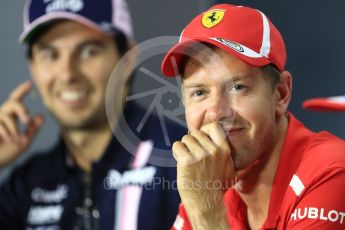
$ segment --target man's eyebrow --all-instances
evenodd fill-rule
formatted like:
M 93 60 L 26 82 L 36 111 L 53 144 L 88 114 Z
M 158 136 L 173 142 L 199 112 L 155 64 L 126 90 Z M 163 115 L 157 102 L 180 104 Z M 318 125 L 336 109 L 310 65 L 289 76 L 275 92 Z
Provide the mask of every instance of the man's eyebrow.
M 81 49 L 86 46 L 91 45 L 97 46 L 102 48 L 106 46 L 106 42 L 103 41 L 98 39 L 88 39 L 90 40 L 86 40 L 77 45 L 76 49 Z M 38 50 L 51 49 L 57 48 L 52 44 L 44 42 L 38 42 L 37 45 L 36 44 Z
M 98 39 L 89 39 L 91 40 L 86 40 L 79 44 L 78 43 L 77 49 L 80 49 L 86 46 L 91 45 L 101 47 L 101 48 L 106 47 L 106 42 Z
M 243 74 L 240 74 L 236 75 L 230 76 L 228 81 L 233 82 L 235 82 L 243 80 L 250 78 L 250 76 L 248 75 Z M 205 84 L 198 82 L 194 83 L 183 83 L 183 88 L 193 88 L 204 87 L 205 85 Z
M 50 49 L 54 49 L 54 46 L 48 43 L 40 42 L 36 44 L 37 49 L 40 50 Z
M 192 88 L 198 88 L 206 86 L 204 85 L 206 84 L 198 83 L 185 83 L 184 85 L 183 83 L 183 88 L 187 89 Z
M 244 80 L 248 78 L 249 78 L 249 76 L 244 74 L 238 74 L 236 75 L 231 76 L 228 78 L 232 81 L 236 82 L 237 81 Z

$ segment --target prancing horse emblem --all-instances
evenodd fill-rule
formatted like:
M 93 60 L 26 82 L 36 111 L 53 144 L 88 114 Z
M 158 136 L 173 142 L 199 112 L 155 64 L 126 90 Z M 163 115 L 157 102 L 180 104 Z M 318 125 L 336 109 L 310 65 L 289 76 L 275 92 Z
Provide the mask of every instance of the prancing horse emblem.
M 213 9 L 215 10 L 212 10 L 205 12 L 202 18 L 202 23 L 206 28 L 210 28 L 216 25 L 221 22 L 225 14 L 225 11 L 221 10 Z

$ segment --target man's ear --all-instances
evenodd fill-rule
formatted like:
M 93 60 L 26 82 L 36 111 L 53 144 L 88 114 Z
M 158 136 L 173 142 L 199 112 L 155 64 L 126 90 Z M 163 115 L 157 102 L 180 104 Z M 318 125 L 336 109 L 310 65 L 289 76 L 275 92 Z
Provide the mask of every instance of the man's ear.
M 183 86 L 183 81 L 182 81 L 180 89 L 181 91 L 181 98 L 182 106 L 185 106 L 185 94 Z
M 106 102 L 108 101 L 112 103 L 112 105 L 117 105 L 115 106 L 107 106 L 107 114 L 109 121 L 111 125 L 115 125 L 118 121 L 119 117 L 123 112 L 122 110 L 123 106 L 117 106 L 119 105 L 124 105 L 126 102 L 126 98 L 129 90 L 131 78 L 134 77 L 133 71 L 135 70 L 137 58 L 138 51 L 135 42 L 129 44 L 129 49 L 118 61 L 115 65 L 110 78 L 107 85 L 106 94 Z
M 289 103 L 290 103 L 292 90 L 292 77 L 289 71 L 283 71 L 280 75 L 280 80 L 278 84 L 276 85 L 275 89 L 276 111 L 276 115 L 279 117 L 283 115 L 287 112 Z
M 134 71 L 136 67 L 137 56 L 138 54 L 138 50 L 135 42 L 130 42 L 128 51 L 122 56 L 120 58 L 115 65 L 113 71 L 111 75 L 111 77 L 115 77 L 117 80 L 117 84 L 122 85 L 120 86 L 125 86 L 126 88 L 124 91 L 124 95 L 120 95 L 119 99 L 123 97 L 122 96 L 126 97 L 130 86 L 131 78 L 133 78 Z
M 32 59 L 33 58 L 27 58 L 27 64 L 31 77 L 32 75 L 32 79 L 35 83 L 35 77 L 33 76 L 36 76 L 35 71 L 34 63 Z
M 137 59 L 138 51 L 136 45 L 138 45 L 134 42 L 130 42 L 129 45 L 129 51 L 125 54 L 123 58 L 124 58 L 127 65 L 125 65 L 125 69 L 124 75 L 127 76 L 131 76 L 132 73 L 135 67 Z

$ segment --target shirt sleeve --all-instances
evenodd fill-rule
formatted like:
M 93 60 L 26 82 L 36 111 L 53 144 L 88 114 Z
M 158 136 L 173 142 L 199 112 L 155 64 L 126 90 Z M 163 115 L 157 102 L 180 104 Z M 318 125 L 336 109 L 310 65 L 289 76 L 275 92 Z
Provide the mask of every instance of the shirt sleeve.
M 291 213 L 289 220 L 287 223 L 286 229 L 290 230 L 295 229 L 307 229 L 332 230 L 345 229 L 345 172 L 343 169 L 342 172 L 338 173 L 321 183 L 310 191 L 303 195 L 303 197 L 295 208 Z
M 192 230 L 191 224 L 189 222 L 186 211 L 183 205 L 184 204 L 180 204 L 178 214 L 174 223 L 171 229 L 172 230 Z

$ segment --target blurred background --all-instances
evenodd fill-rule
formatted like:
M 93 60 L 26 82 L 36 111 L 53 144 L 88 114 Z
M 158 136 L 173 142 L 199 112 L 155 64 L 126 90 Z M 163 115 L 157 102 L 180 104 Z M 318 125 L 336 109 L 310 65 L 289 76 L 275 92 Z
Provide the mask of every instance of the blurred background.
M 308 127 L 314 131 L 327 130 L 345 139 L 345 113 L 319 113 L 303 111 L 300 105 L 306 98 L 345 95 L 345 31 L 342 25 L 345 20 L 345 1 L 336 1 L 314 0 L 306 0 L 302 1 L 292 0 L 287 1 L 279 0 L 272 1 L 237 0 L 218 1 L 196 0 L 176 0 L 172 1 L 164 0 L 127 0 L 133 19 L 135 35 L 138 42 L 159 36 L 178 36 L 184 26 L 197 14 L 205 10 L 210 6 L 217 3 L 229 3 L 254 7 L 264 12 L 280 30 L 285 40 L 288 55 L 286 69 L 292 73 L 294 79 L 293 88 L 293 97 L 289 110 Z M 1 30 L 0 43 L 0 74 L 2 81 L 0 85 L 0 103 L 4 102 L 12 90 L 20 83 L 30 78 L 25 57 L 25 50 L 17 41 L 22 29 L 22 11 L 25 0 L 2 0 L 0 4 L 0 26 Z M 44 113 L 46 120 L 45 125 L 29 150 L 16 164 L 26 160 L 34 151 L 50 147 L 57 139 L 57 127 L 55 123 L 46 112 L 37 93 L 34 92 L 25 99 L 32 114 Z M 134 92 L 152 86 L 146 78 L 137 76 L 134 82 Z M 0 169 L 0 181 L 8 174 L 12 167 Z M 156 74 L 160 74 L 160 64 L 158 60 L 152 68 Z

